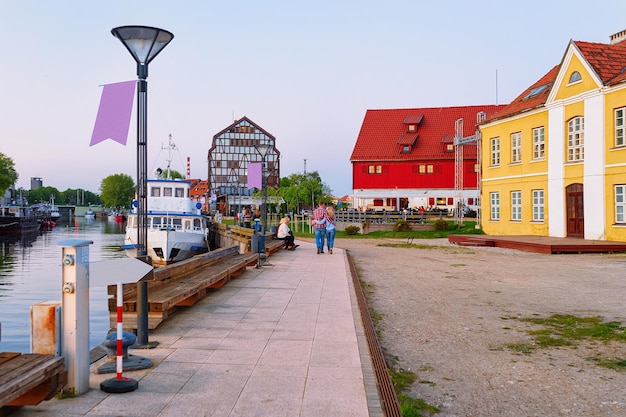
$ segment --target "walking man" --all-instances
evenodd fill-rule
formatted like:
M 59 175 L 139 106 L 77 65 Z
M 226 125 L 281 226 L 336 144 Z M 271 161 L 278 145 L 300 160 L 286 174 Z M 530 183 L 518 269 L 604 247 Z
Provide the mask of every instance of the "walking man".
M 326 220 L 328 216 L 325 206 L 325 202 L 319 202 L 317 208 L 313 211 L 312 216 L 313 226 L 314 230 L 317 249 L 317 254 L 324 253 L 324 242 L 326 231 Z

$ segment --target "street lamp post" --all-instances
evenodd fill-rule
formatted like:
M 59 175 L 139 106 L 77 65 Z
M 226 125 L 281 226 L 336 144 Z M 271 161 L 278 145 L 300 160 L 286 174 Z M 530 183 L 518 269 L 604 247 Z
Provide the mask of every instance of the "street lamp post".
M 263 203 L 262 212 L 261 210 L 262 218 L 262 233 L 265 235 L 267 228 L 267 175 L 266 158 L 271 146 L 266 144 L 258 144 L 254 147 L 261 157 L 262 161 L 262 183 Z
M 147 261 L 147 232 L 148 228 L 147 207 L 147 90 L 148 64 L 167 46 L 174 36 L 171 32 L 159 28 L 144 26 L 122 26 L 111 29 L 112 35 L 119 39 L 129 52 L 137 64 L 137 189 L 137 257 Z M 138 290 L 137 339 L 136 346 L 148 346 L 147 282 L 142 281 L 137 284 Z

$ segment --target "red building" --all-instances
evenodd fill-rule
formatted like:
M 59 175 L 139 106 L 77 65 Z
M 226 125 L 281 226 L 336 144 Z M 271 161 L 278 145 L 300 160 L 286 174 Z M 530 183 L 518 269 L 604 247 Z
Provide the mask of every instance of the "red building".
M 455 180 L 459 175 L 455 168 L 455 124 L 458 119 L 464 119 L 462 137 L 469 137 L 475 134 L 478 114 L 484 112 L 488 118 L 503 106 L 486 105 L 480 106 L 377 110 L 367 111 L 351 156 L 353 185 L 353 208 L 383 210 L 400 210 L 405 208 L 434 207 L 450 209 L 455 205 Z M 479 204 L 478 179 L 477 142 L 470 142 L 462 146 L 462 156 L 459 160 L 462 166 L 462 203 L 474 209 Z
M 190 190 L 190 196 L 193 201 L 202 203 L 202 212 L 209 212 L 209 203 L 208 195 L 209 191 L 208 182 L 209 181 L 196 179 L 192 181 L 192 186 Z

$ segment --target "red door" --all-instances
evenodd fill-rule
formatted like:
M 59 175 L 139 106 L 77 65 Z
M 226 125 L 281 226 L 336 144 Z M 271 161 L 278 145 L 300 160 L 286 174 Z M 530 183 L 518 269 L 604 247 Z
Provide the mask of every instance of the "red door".
M 578 183 L 572 184 L 566 187 L 567 233 L 567 237 L 577 237 L 584 238 L 584 214 L 583 191 L 583 185 Z

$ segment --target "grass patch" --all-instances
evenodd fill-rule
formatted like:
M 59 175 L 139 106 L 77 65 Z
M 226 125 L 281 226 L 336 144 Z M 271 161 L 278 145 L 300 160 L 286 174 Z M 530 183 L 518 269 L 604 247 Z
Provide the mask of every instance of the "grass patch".
M 586 359 L 592 361 L 598 365 L 603 367 L 621 372 L 626 370 L 626 359 L 614 358 L 591 357 Z
M 514 343 L 512 344 L 507 344 L 506 347 L 507 350 L 515 352 L 521 354 L 528 355 L 534 352 L 535 346 L 531 344 L 525 343 Z
M 416 376 L 413 372 L 402 370 L 397 372 L 388 370 L 389 375 L 397 395 L 403 417 L 417 417 L 430 416 L 441 411 L 437 408 L 427 403 L 422 399 L 412 397 L 406 393 L 410 388 L 412 384 L 416 382 Z
M 542 336 L 552 334 L 567 340 L 577 340 L 590 339 L 604 341 L 615 341 L 626 342 L 626 328 L 618 322 L 602 322 L 602 317 L 578 317 L 571 315 L 562 315 L 556 314 L 546 318 L 529 318 L 519 319 L 522 321 L 544 326 L 545 330 L 537 336 Z M 533 334 L 533 332 L 528 333 Z
M 526 332 L 533 337 L 533 343 L 518 343 L 505 345 L 508 350 L 523 354 L 530 354 L 537 348 L 575 347 L 577 342 L 582 341 L 621 342 L 626 343 L 626 328 L 618 322 L 604 322 L 601 317 L 579 317 L 572 315 L 565 315 L 555 314 L 546 318 L 537 317 L 527 318 L 516 318 L 521 321 L 531 323 L 543 328 Z M 621 371 L 626 369 L 626 359 L 614 358 L 592 357 L 587 359 L 605 368 Z M 500 317 L 504 320 L 514 319 L 515 317 Z
M 58 393 L 55 397 L 56 398 L 60 400 L 69 398 L 73 398 L 77 397 L 77 395 L 74 387 L 71 387 Z
M 419 244 L 407 243 L 380 243 L 375 246 L 384 247 L 404 248 L 425 249 L 450 249 L 450 246 L 436 245 Z
M 438 408 L 427 403 L 423 400 L 418 398 L 414 398 L 404 393 L 399 393 L 398 398 L 400 405 L 400 410 L 403 417 L 419 417 L 432 416 L 440 411 Z
M 456 226 L 453 221 L 449 221 L 449 230 L 421 230 L 399 231 L 375 231 L 365 234 L 349 235 L 343 231 L 336 231 L 336 239 L 344 238 L 349 239 L 370 239 L 374 238 L 387 239 L 405 239 L 409 238 L 420 239 L 427 239 L 446 238 L 450 234 L 469 234 L 473 235 L 480 234 L 484 234 L 481 229 L 476 229 L 475 226 L 476 223 L 467 221 L 463 226 Z M 303 232 L 295 233 L 296 237 L 314 237 L 313 233 Z

